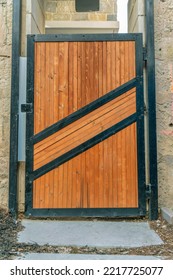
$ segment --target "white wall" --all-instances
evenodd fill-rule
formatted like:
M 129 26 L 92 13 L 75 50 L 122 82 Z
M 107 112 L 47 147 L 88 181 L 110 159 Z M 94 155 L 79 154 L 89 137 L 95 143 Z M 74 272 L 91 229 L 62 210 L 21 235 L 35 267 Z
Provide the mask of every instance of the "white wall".
M 128 0 L 118 0 L 117 3 L 117 19 L 119 22 L 119 27 L 120 25 L 119 32 L 120 33 L 127 33 L 128 27 L 127 21 L 128 17 L 127 13 L 128 7 L 127 9 L 128 4 Z
M 145 1 L 143 0 L 129 0 L 128 3 L 128 32 L 131 33 L 143 33 L 143 37 L 144 43 L 145 44 L 145 7 Z
M 45 23 L 44 16 L 44 0 L 26 0 L 26 34 L 41 34 L 45 32 L 45 28 L 44 27 Z

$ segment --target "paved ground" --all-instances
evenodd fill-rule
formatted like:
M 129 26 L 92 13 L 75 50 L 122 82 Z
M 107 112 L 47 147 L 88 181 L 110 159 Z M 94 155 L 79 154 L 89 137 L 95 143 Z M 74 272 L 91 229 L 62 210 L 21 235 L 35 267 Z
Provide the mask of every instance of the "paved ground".
M 23 254 L 17 259 L 28 260 L 157 260 L 162 259 L 161 257 L 147 256 L 136 256 L 130 255 L 132 256 L 116 255 L 103 255 L 95 254 L 97 255 L 89 254 L 65 254 L 37 253 L 31 253 L 27 254 Z
M 23 220 L 22 223 L 24 230 L 18 233 L 18 242 L 20 243 L 44 245 L 61 246 L 78 246 L 76 247 L 84 246 L 100 248 L 130 248 L 164 244 L 154 230 L 150 229 L 148 222 L 121 222 L 99 221 L 47 221 L 27 220 Z M 43 253 L 37 254 L 30 253 L 22 256 L 22 259 L 147 259 L 158 259 L 157 257 L 147 256 L 128 256 L 94 255 L 78 255 L 48 254 Z
M 18 242 L 23 243 L 27 243 L 43 245 L 47 244 L 57 246 L 83 246 L 109 248 L 121 247 L 125 247 L 130 248 L 143 246 L 158 245 L 163 243 L 159 236 L 152 230 L 150 228 L 148 222 L 120 222 L 80 221 L 50 221 L 23 220 L 22 225 L 26 228 L 18 234 Z

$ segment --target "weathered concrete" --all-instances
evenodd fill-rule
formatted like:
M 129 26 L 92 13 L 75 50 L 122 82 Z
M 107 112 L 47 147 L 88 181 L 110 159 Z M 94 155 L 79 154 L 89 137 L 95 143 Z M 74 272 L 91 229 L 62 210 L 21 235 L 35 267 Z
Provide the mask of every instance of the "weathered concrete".
M 12 32 L 12 0 L 4 0 L 0 2 L 0 207 L 6 209 L 8 206 L 8 180 L 9 176 L 8 172 L 9 168 L 9 150 L 10 128 L 10 102 L 11 80 L 11 54 Z
M 173 211 L 172 211 L 169 209 L 165 208 L 161 208 L 161 212 L 162 216 L 169 224 L 173 224 Z
M 161 257 L 153 256 L 149 256 L 121 255 L 98 255 L 78 254 L 64 254 L 38 253 L 27 253 L 19 256 L 17 259 L 22 260 L 159 260 L 163 259 Z
M 163 242 L 159 237 L 154 231 L 150 229 L 148 223 L 144 222 L 101 222 L 97 221 L 93 222 L 83 221 L 48 221 L 26 220 L 22 220 L 22 225 L 26 228 L 18 234 L 18 243 L 27 243 L 43 245 L 47 244 L 57 246 L 81 246 L 98 247 L 109 248 L 126 247 L 128 248 L 145 246 L 162 244 Z

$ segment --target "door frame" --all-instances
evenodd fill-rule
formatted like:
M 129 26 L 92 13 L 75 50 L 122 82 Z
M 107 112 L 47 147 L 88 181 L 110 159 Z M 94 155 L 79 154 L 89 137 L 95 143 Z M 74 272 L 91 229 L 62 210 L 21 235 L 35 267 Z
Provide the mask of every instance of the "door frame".
M 154 0 L 143 0 L 145 5 L 146 15 L 145 25 L 146 35 L 146 47 L 145 45 L 146 53 L 145 60 L 146 78 L 148 102 L 148 108 L 149 106 L 148 115 L 148 145 L 149 149 L 148 154 L 149 161 L 148 164 L 148 168 L 150 176 L 148 184 L 149 196 L 148 195 L 149 206 L 148 211 L 150 220 L 156 220 L 158 217 L 158 186 L 157 163 L 157 145 L 156 122 L 156 99 L 155 76 L 155 68 L 154 23 Z M 11 118 L 10 122 L 11 126 L 10 131 L 10 151 L 9 174 L 9 210 L 11 214 L 15 217 L 17 217 L 18 209 L 18 202 L 17 198 L 18 194 L 18 185 L 17 181 L 18 173 L 18 119 L 19 109 L 18 105 L 19 99 L 19 58 L 21 54 L 20 48 L 21 42 L 21 27 L 20 23 L 21 15 L 21 0 L 16 0 L 13 4 L 13 11 L 12 34 L 12 71 L 11 94 Z

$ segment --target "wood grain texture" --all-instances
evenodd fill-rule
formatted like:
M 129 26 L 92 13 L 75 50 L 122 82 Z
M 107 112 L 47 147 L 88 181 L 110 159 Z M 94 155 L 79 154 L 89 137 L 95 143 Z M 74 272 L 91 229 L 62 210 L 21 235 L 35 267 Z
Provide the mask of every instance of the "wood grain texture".
M 125 208 L 138 207 L 138 182 L 137 169 L 137 154 L 132 143 L 136 143 L 136 124 L 133 124 L 109 138 L 98 144 L 82 154 L 72 159 L 53 171 L 52 171 L 36 180 L 34 195 L 34 208 L 99 208 Z M 45 190 L 45 198 L 39 196 L 42 186 Z M 52 189 L 50 179 L 52 176 L 52 172 L 54 175 L 54 186 Z M 112 153 L 109 152 L 110 143 L 111 143 Z M 45 204 L 43 205 L 41 200 L 45 199 Z M 45 186 L 41 184 L 46 181 Z M 103 149 L 101 144 L 105 144 Z M 49 176 L 49 183 L 48 180 L 48 174 Z
M 37 169 L 69 151 L 95 136 L 126 118 L 136 112 L 136 99 L 135 92 L 134 90 L 127 94 L 117 100 L 113 100 L 107 104 L 84 117 L 73 123 L 69 125 L 63 129 L 55 133 L 49 137 L 35 145 L 34 150 L 34 169 Z
M 115 42 L 43 42 L 35 44 L 35 65 L 34 98 L 34 135 L 81 108 L 135 77 L 135 42 Z M 136 123 L 128 127 L 76 157 L 34 181 L 33 192 L 33 208 L 39 208 L 122 208 L 138 206 L 138 193 L 137 154 Z M 136 112 L 136 97 L 135 88 L 112 101 L 111 101 L 100 108 L 38 143 L 34 147 L 34 170 L 40 167 L 84 142 L 127 117 Z

